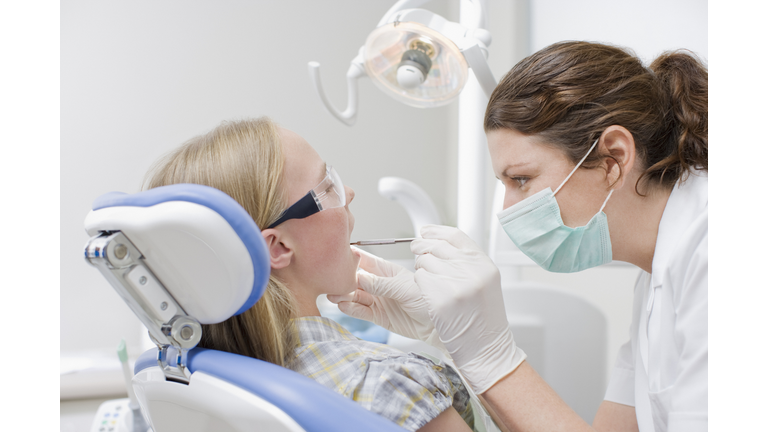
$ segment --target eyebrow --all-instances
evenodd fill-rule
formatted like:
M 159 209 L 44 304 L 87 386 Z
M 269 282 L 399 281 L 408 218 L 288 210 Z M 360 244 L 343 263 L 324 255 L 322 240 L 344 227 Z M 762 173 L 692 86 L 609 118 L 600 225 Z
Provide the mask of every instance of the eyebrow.
M 520 163 L 509 165 L 502 171 L 502 175 L 509 177 L 511 177 L 508 173 L 509 170 L 515 168 L 519 168 L 530 164 L 527 162 L 523 162 L 521 163 Z

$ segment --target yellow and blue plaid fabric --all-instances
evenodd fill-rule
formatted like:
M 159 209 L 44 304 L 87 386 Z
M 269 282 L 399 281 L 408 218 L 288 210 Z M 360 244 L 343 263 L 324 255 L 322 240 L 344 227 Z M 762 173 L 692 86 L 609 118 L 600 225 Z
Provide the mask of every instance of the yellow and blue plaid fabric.
M 297 342 L 293 357 L 289 356 L 288 367 L 357 402 L 365 408 L 382 416 L 411 431 L 419 429 L 450 406 L 454 407 L 472 429 L 475 422 L 468 393 L 456 372 L 449 366 L 440 364 L 414 353 L 405 353 L 387 345 L 360 340 L 332 319 L 314 316 L 293 319 Z

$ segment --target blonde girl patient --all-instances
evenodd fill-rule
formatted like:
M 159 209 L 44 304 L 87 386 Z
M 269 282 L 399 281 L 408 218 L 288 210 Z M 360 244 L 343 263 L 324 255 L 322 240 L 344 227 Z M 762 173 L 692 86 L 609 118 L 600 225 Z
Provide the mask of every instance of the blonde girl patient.
M 248 356 L 286 367 L 309 377 L 411 431 L 471 431 L 475 424 L 467 390 L 451 368 L 415 354 L 407 354 L 386 345 L 359 340 L 334 321 L 320 316 L 315 300 L 322 294 L 344 295 L 357 289 L 356 270 L 363 253 L 349 247 L 354 218 L 348 207 L 354 198 L 354 190 L 340 184 L 339 176 L 303 138 L 265 118 L 251 120 L 225 122 L 208 133 L 191 139 L 156 163 L 145 178 L 145 189 L 180 183 L 195 183 L 217 188 L 235 199 L 250 215 L 261 230 L 270 253 L 271 275 L 263 297 L 250 309 L 219 324 L 205 325 L 199 346 Z M 322 210 L 308 216 L 292 212 L 302 205 L 293 206 L 319 185 L 333 195 L 332 185 L 342 197 L 336 207 Z M 296 217 L 285 220 L 283 213 Z

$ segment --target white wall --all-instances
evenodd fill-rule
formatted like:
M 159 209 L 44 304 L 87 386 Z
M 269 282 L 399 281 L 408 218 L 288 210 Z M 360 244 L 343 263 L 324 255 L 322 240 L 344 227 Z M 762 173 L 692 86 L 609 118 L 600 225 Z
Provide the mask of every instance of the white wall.
M 619 0 L 531 0 L 531 48 L 534 52 L 552 43 L 564 40 L 584 40 L 607 43 L 631 48 L 642 59 L 648 64 L 659 54 L 666 50 L 684 48 L 691 50 L 705 59 L 708 57 L 708 15 L 707 2 L 703 0 L 645 0 L 641 1 Z

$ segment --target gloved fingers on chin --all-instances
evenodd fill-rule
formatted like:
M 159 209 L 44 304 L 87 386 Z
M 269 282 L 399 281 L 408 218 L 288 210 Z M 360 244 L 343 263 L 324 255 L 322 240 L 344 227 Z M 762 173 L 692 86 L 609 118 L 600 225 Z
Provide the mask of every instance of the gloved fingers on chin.
M 329 294 L 326 296 L 329 301 L 335 304 L 338 304 L 339 302 L 346 301 L 354 301 L 355 296 L 355 292 L 353 290 L 353 292 L 341 295 L 335 295 Z
M 457 257 L 460 253 L 460 251 L 452 245 L 446 241 L 441 239 L 416 239 L 411 244 L 411 251 L 416 255 L 430 254 L 438 258 L 445 260 Z
M 365 306 L 371 306 L 374 302 L 374 296 L 367 292 L 359 288 L 353 292 L 353 302 L 358 303 Z
M 366 271 L 379 276 L 391 277 L 397 274 L 402 268 L 401 266 L 387 261 L 368 252 L 358 249 L 361 259 L 358 265 L 360 268 Z
M 374 300 L 373 296 L 359 288 L 352 292 L 341 295 L 327 295 L 328 300 L 333 303 L 338 304 L 341 302 L 350 302 L 357 303 L 361 304 L 365 306 L 370 306 Z
M 354 318 L 362 319 L 368 321 L 373 321 L 374 317 L 373 311 L 368 307 L 362 305 L 358 303 L 343 301 L 338 304 L 339 310 L 344 313 Z
M 398 279 L 390 277 L 383 277 L 363 271 L 362 271 L 357 274 L 358 290 L 370 296 L 379 296 L 389 298 L 399 295 L 399 286 L 401 283 Z
M 472 248 L 477 249 L 478 247 L 474 241 L 469 238 L 464 232 L 455 227 L 436 225 L 426 225 L 420 230 L 421 236 L 425 239 L 442 239 L 459 249 L 466 248 Z

